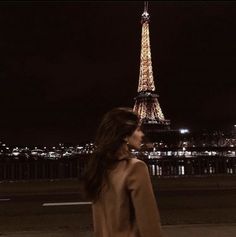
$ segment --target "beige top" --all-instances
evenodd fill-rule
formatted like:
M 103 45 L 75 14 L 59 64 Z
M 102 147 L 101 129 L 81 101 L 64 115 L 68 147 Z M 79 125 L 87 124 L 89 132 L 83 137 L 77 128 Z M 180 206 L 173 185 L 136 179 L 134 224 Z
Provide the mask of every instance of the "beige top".
M 104 188 L 100 198 L 96 203 L 92 203 L 94 234 L 95 237 L 162 237 L 159 211 L 156 202 L 148 169 L 146 163 L 136 158 L 129 158 L 124 159 L 120 158 L 117 167 L 109 173 L 108 177 L 110 181 L 110 188 Z

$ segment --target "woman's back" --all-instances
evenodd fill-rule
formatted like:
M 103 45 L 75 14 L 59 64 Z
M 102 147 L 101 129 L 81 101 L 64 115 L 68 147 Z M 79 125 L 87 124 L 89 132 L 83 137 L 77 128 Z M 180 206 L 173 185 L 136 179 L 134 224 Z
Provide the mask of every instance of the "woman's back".
M 144 162 L 136 158 L 119 158 L 119 160 L 116 167 L 108 173 L 109 186 L 106 184 L 102 190 L 100 197 L 92 206 L 95 237 L 160 237 L 161 233 L 160 218 L 158 209 L 153 191 L 151 182 L 147 166 Z

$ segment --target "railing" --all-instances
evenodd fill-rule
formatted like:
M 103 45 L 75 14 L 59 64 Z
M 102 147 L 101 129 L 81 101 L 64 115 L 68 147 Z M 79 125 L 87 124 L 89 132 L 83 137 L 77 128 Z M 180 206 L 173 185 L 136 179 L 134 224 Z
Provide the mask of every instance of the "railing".
M 81 177 L 83 171 L 89 159 L 88 155 L 87 156 L 74 157 L 55 160 L 29 160 L 25 161 L 19 160 L 12 160 L 0 161 L 0 181 L 21 180 L 55 179 L 60 179 L 77 178 Z M 229 157 L 204 156 L 200 157 L 189 158 L 171 157 L 164 157 L 157 159 L 151 159 L 141 158 L 148 166 L 150 174 L 154 176 L 185 176 L 208 175 L 216 175 L 220 174 L 231 175 L 236 175 L 236 157 Z
M 8 160 L 0 163 L 0 181 L 19 180 L 27 180 L 50 179 L 61 179 L 76 178 L 81 176 L 84 169 L 87 163 L 88 159 L 87 157 L 82 157 L 80 158 L 76 157 L 74 158 L 68 158 L 64 159 L 64 158 L 57 160 L 29 160 L 25 161 L 17 160 Z
M 154 176 L 186 176 L 209 175 L 216 175 L 220 174 L 235 175 L 236 173 L 236 157 L 208 156 L 209 157 L 203 156 L 200 156 L 192 158 L 183 158 L 169 157 L 167 158 L 163 157 L 159 159 L 143 159 L 148 166 L 150 174 Z

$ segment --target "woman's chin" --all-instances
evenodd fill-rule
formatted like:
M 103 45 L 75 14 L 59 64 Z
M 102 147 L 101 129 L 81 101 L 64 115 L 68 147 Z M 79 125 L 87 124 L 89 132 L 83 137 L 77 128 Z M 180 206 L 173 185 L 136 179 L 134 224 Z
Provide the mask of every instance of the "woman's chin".
M 135 146 L 134 149 L 136 150 L 140 150 L 141 149 L 141 145 L 137 145 L 139 146 Z

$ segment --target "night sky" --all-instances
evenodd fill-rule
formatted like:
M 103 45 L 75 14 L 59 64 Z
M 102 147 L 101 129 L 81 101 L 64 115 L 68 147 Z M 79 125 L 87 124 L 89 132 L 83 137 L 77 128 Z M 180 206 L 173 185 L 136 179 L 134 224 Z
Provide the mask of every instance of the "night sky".
M 0 103 L 1 112 L 0 123 L 0 140 L 8 144 L 23 145 L 55 145 L 60 142 L 65 143 L 71 142 L 76 144 L 93 139 L 97 127 L 103 114 L 112 108 L 120 106 L 133 107 L 138 85 L 140 56 L 141 34 L 141 25 L 140 21 L 144 2 L 67 2 L 22 2 L 0 3 L 0 80 L 1 84 Z M 149 2 L 151 48 L 154 78 L 160 104 L 166 118 L 171 120 L 172 128 L 176 129 L 181 127 L 197 130 L 207 128 L 219 128 L 232 127 L 236 122 L 236 3 L 224 2 L 170 2 Z

